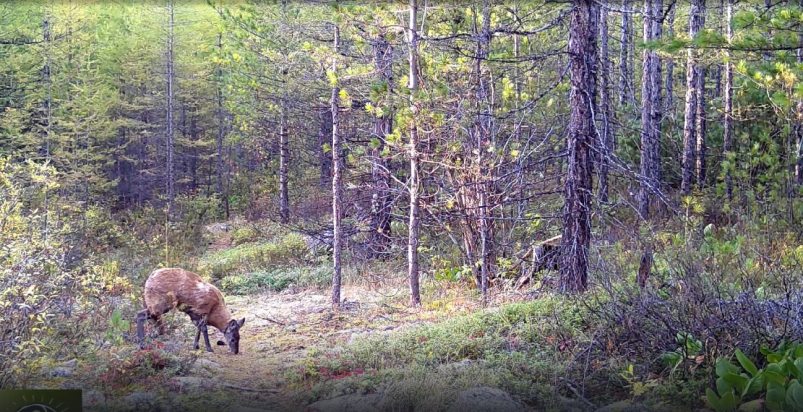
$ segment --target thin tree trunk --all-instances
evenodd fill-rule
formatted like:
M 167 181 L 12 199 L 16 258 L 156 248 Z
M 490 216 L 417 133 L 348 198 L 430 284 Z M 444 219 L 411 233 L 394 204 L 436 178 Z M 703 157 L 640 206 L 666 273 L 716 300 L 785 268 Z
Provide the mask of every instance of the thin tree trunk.
M 42 71 L 43 77 L 43 81 L 47 91 L 47 96 L 43 104 L 46 116 L 44 128 L 43 139 L 44 157 L 46 161 L 50 161 L 51 151 L 50 145 L 52 126 L 53 83 L 52 79 L 51 54 L 51 10 L 47 8 L 43 24 L 43 40 L 45 48 L 44 52 L 45 56 L 45 63 Z M 43 203 L 43 227 L 42 234 L 43 242 L 47 245 L 49 233 L 49 191 L 47 185 L 45 185 Z
M 336 82 L 333 88 L 330 102 L 332 118 L 332 160 L 333 174 L 332 178 L 333 242 L 333 274 L 332 305 L 338 308 L 340 301 L 341 277 L 341 254 L 342 232 L 342 163 L 340 158 L 341 150 L 341 143 L 339 133 L 339 87 Z M 334 25 L 334 47 L 332 71 L 336 77 L 338 70 L 338 58 L 340 42 L 339 26 Z
M 705 186 L 706 172 L 706 124 L 705 91 L 705 72 L 702 67 L 698 67 L 699 74 L 698 75 L 697 95 L 696 143 L 696 165 L 697 185 L 701 190 Z
M 559 286 L 564 293 L 577 293 L 587 290 L 588 259 L 591 234 L 590 225 L 590 217 L 592 178 L 591 146 L 595 138 L 593 115 L 596 111 L 596 76 L 598 21 L 599 15 L 598 6 L 594 0 L 574 0 L 570 30 L 569 50 L 571 69 L 571 120 L 567 144 L 568 162 L 568 172 L 565 184 L 565 201 L 563 223 L 562 246 L 562 263 L 560 267 Z
M 285 99 L 284 91 L 287 87 L 283 87 L 282 91 L 280 128 L 279 139 L 280 137 L 279 146 L 280 155 L 279 170 L 280 196 L 280 221 L 285 224 L 289 223 L 290 217 L 290 212 L 288 190 L 288 169 L 289 157 L 288 146 L 287 103 Z M 286 84 L 284 77 L 283 73 L 283 84 Z
M 694 180 L 696 157 L 696 132 L 698 111 L 697 106 L 700 99 L 699 92 L 700 81 L 699 77 L 700 73 L 697 61 L 697 51 L 691 48 L 687 51 L 686 86 L 686 94 L 684 116 L 684 124 L 681 191 L 684 195 L 690 193 Z M 693 38 L 698 34 L 703 25 L 702 18 L 704 0 L 693 0 L 691 4 L 690 15 L 689 36 Z
M 611 106 L 610 85 L 610 66 L 608 38 L 608 11 L 607 9 L 608 1 L 604 0 L 600 8 L 600 58 L 601 68 L 599 77 L 600 87 L 600 97 L 602 122 L 601 133 L 601 145 L 599 165 L 599 185 L 598 194 L 601 202 L 608 202 L 609 196 L 609 185 L 608 180 L 609 158 L 612 152 L 614 134 L 612 130 L 612 117 L 613 111 Z
M 638 212 L 644 218 L 649 218 L 650 214 L 651 193 L 660 190 L 660 166 L 659 162 L 660 136 L 659 111 L 660 99 L 660 73 L 658 57 L 655 52 L 645 49 L 643 55 L 642 96 L 642 119 L 641 142 L 640 171 L 642 175 L 638 197 Z M 662 2 L 647 0 L 644 4 L 644 41 L 648 42 L 660 39 L 659 21 Z
M 419 154 L 418 150 L 419 140 L 417 126 L 415 119 L 418 110 L 415 105 L 414 95 L 418 87 L 418 52 L 417 13 L 418 9 L 417 0 L 410 0 L 409 7 L 409 24 L 408 28 L 410 45 L 409 50 L 409 72 L 410 106 L 414 113 L 411 117 L 410 144 L 410 172 L 409 195 L 410 200 L 408 250 L 408 273 L 412 307 L 421 305 L 420 297 L 419 274 L 419 258 L 418 254 L 420 227 L 419 195 L 420 191 L 419 164 Z
M 674 58 L 666 58 L 666 61 L 665 100 L 665 110 L 674 119 L 674 103 L 673 88 L 674 66 Z M 667 17 L 667 37 L 671 39 L 675 37 L 674 22 L 675 24 L 675 16 L 677 5 L 672 5 Z
M 216 110 L 217 131 L 216 152 L 216 193 L 220 198 L 224 205 L 225 213 L 225 218 L 229 219 L 230 215 L 228 194 L 224 190 L 224 144 L 225 132 L 225 120 L 223 102 L 223 77 L 222 64 L 218 64 L 216 91 L 216 100 L 217 105 Z M 222 32 L 218 36 L 218 53 L 222 55 Z
M 629 47 L 631 32 L 632 17 L 630 11 L 630 0 L 624 0 L 622 4 L 623 12 L 621 18 L 621 31 L 620 44 L 619 67 L 620 76 L 619 81 L 619 105 L 623 106 L 633 100 L 627 98 L 632 95 L 632 86 L 630 74 L 633 66 L 629 66 L 630 58 L 630 47 Z
M 174 169 L 174 74 L 174 0 L 168 0 L 167 6 L 169 15 L 168 20 L 167 50 L 166 57 L 167 74 L 166 111 L 166 150 L 167 154 L 166 165 L 166 180 L 168 203 L 168 219 L 173 220 L 175 191 L 174 186 L 175 182 Z
M 725 179 L 726 193 L 730 201 L 732 198 L 732 180 L 731 171 L 733 166 L 731 156 L 732 156 L 733 112 L 733 68 L 730 59 L 730 53 L 727 47 L 724 51 L 726 60 L 725 64 L 724 107 L 724 129 L 723 144 L 724 158 L 726 162 Z M 734 0 L 727 0 L 725 21 L 727 21 L 726 33 L 729 46 L 733 39 L 733 28 L 732 24 Z
M 797 140 L 797 144 L 795 168 L 795 181 L 798 186 L 803 185 L 803 99 L 796 104 L 795 131 L 795 135 Z M 798 48 L 796 52 L 798 65 L 799 64 L 803 63 L 803 48 Z M 798 35 L 799 43 L 803 46 L 803 30 Z M 799 6 L 803 9 L 803 0 L 799 0 Z

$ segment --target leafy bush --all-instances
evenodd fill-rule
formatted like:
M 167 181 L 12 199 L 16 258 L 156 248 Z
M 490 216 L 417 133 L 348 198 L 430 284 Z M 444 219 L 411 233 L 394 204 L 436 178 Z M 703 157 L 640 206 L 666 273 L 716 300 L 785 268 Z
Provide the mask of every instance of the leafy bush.
M 322 288 L 328 285 L 331 280 L 331 269 L 327 266 L 322 265 L 310 268 L 308 267 L 297 267 L 276 269 L 271 271 L 259 271 L 247 274 L 228 276 L 222 279 L 220 283 L 222 289 L 230 293 L 237 294 L 252 294 L 264 290 L 275 291 L 277 292 L 285 289 L 291 285 L 302 287 Z
M 259 234 L 257 230 L 250 226 L 236 228 L 233 232 L 232 239 L 234 245 L 240 245 L 246 243 L 253 242 L 257 238 Z
M 114 306 L 108 302 L 132 291 L 129 279 L 122 276 L 116 261 L 96 264 L 90 260 L 75 260 L 76 250 L 87 246 L 76 243 L 66 211 L 62 216 L 61 225 L 54 225 L 58 205 L 51 204 L 49 209 L 42 207 L 47 192 L 57 187 L 51 178 L 56 174 L 53 169 L 30 162 L 23 164 L 10 164 L 0 157 L 0 273 L 0 376 L 0 388 L 24 387 L 47 360 L 78 356 L 96 341 L 98 327 L 105 324 L 122 329 L 123 323 L 121 316 L 111 324 L 98 318 L 110 313 Z M 87 220 L 93 220 L 90 209 Z
M 750 410 L 759 410 L 764 402 L 767 409 L 773 411 L 803 412 L 803 385 L 799 384 L 803 376 L 803 343 L 781 343 L 774 351 L 762 346 L 761 353 L 766 356 L 767 367 L 760 369 L 737 348 L 735 355 L 740 366 L 736 366 L 727 359 L 718 359 L 716 366 L 716 391 L 709 388 L 706 393 L 706 401 L 718 412 L 729 412 L 737 409 Z M 744 401 L 761 395 L 764 397 L 748 402 Z
M 245 244 L 229 249 L 223 250 L 204 256 L 199 264 L 199 271 L 206 273 L 216 279 L 221 279 L 227 276 L 263 271 L 290 265 L 299 265 L 307 256 L 309 251 L 301 235 L 294 233 L 289 233 L 275 242 L 252 244 Z

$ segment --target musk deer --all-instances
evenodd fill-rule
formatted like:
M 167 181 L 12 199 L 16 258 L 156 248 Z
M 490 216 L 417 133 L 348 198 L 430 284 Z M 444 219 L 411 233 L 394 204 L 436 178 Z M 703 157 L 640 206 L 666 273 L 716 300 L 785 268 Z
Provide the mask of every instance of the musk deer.
M 194 348 L 199 350 L 199 339 L 202 332 L 207 351 L 213 352 L 208 336 L 207 325 L 212 325 L 223 333 L 226 343 L 218 340 L 217 345 L 227 345 L 233 354 L 237 354 L 239 350 L 239 331 L 245 322 L 245 318 L 239 320 L 233 319 L 225 304 L 221 292 L 213 285 L 206 282 L 197 274 L 178 268 L 163 268 L 155 271 L 150 274 L 145 284 L 144 297 L 146 309 L 139 312 L 137 316 L 137 333 L 141 348 L 144 348 L 144 323 L 146 319 L 150 319 L 157 325 L 159 335 L 165 334 L 161 316 L 175 308 L 187 314 L 198 328 L 194 342 Z

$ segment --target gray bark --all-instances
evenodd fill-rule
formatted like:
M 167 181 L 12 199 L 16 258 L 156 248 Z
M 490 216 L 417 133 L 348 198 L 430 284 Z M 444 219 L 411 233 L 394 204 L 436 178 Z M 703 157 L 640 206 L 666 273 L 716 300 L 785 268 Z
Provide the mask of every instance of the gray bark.
M 652 194 L 660 190 L 661 181 L 660 160 L 660 86 L 661 80 L 659 59 L 655 52 L 645 49 L 643 53 L 642 98 L 642 119 L 641 142 L 640 171 L 641 175 L 638 199 L 638 212 L 644 218 L 649 218 Z M 660 17 L 661 19 L 662 1 L 644 1 L 644 41 L 648 42 L 660 39 L 661 31 Z
M 409 192 L 410 204 L 408 236 L 408 275 L 409 279 L 411 306 L 420 306 L 419 265 L 419 257 L 418 253 L 420 229 L 420 210 L 419 199 L 420 189 L 419 166 L 419 154 L 418 150 L 419 140 L 417 127 L 415 118 L 417 113 L 414 99 L 414 95 L 418 87 L 418 49 L 417 16 L 418 7 L 417 0 L 410 0 L 409 9 L 409 24 L 408 28 L 409 42 L 409 80 L 408 87 L 411 91 L 410 104 L 413 114 L 411 118 L 410 141 L 410 173 Z
M 342 175 L 341 144 L 339 132 L 339 87 L 337 83 L 333 88 L 330 101 L 332 118 L 332 164 L 333 168 L 332 187 L 333 251 L 333 282 L 331 302 L 333 306 L 338 307 L 340 302 L 341 278 L 342 221 Z M 339 26 L 334 25 L 334 48 L 332 68 L 333 73 L 338 74 L 338 58 L 340 42 Z
M 690 193 L 694 180 L 694 175 L 697 157 L 696 153 L 696 135 L 698 110 L 697 106 L 700 99 L 700 72 L 697 61 L 697 51 L 691 48 L 687 51 L 686 86 L 686 92 L 684 116 L 684 128 L 682 162 L 682 172 L 681 193 L 686 194 Z M 690 15 L 689 36 L 693 38 L 698 34 L 703 25 L 703 14 L 704 0 L 693 0 L 691 4 Z
M 562 240 L 562 263 L 559 270 L 559 289 L 565 293 L 578 293 L 587 290 L 588 259 L 591 234 L 590 225 L 590 215 L 593 166 L 591 160 L 591 147 L 595 139 L 595 132 L 593 115 L 596 111 L 596 96 L 597 44 L 599 7 L 594 0 L 574 0 L 570 30 L 569 48 L 571 73 L 571 120 L 567 144 L 568 166 L 565 188 L 565 198 Z
M 174 0 L 168 0 L 167 4 L 168 10 L 168 26 L 166 58 L 166 75 L 167 79 L 166 92 L 166 151 L 167 155 L 165 167 L 166 169 L 166 181 L 168 201 L 168 219 L 173 219 L 175 194 L 174 159 L 174 77 L 174 17 L 175 11 L 174 4 Z

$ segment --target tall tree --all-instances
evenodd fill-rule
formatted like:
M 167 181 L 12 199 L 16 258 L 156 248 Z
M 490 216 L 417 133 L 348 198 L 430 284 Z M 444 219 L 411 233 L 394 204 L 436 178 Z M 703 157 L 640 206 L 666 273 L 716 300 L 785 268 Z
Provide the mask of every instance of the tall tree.
M 723 146 L 723 157 L 729 164 L 732 153 L 733 115 L 733 67 L 730 58 L 730 52 L 727 48 L 724 50 L 725 60 L 724 101 L 724 123 Z M 733 6 L 734 0 L 726 0 L 726 36 L 729 47 L 733 40 Z M 728 198 L 732 199 L 732 176 L 731 174 L 732 166 L 726 166 L 725 172 L 725 188 Z
M 696 163 L 697 127 L 698 103 L 701 97 L 699 88 L 701 84 L 699 77 L 701 73 L 697 59 L 697 51 L 690 47 L 687 53 L 686 84 L 686 92 L 684 118 L 683 150 L 682 159 L 682 173 L 681 192 L 686 195 L 691 191 Z M 698 34 L 703 25 L 704 0 L 692 0 L 690 14 L 689 35 L 692 39 Z
M 631 0 L 623 0 L 622 4 L 621 27 L 619 65 L 619 70 L 620 74 L 619 81 L 619 106 L 634 102 L 634 94 L 632 80 L 632 65 L 629 64 L 631 60 L 631 50 L 630 46 L 632 33 L 632 18 L 630 9 L 631 5 Z
M 174 91 L 174 50 L 175 34 L 174 30 L 175 24 L 175 9 L 174 0 L 167 0 L 167 32 L 165 61 L 166 65 L 166 121 L 165 125 L 166 131 L 165 138 L 166 152 L 166 184 L 168 200 L 168 219 L 173 219 L 175 194 L 174 157 L 175 142 L 174 139 L 174 98 L 175 100 Z
M 599 14 L 597 2 L 593 0 L 573 0 L 569 38 L 569 47 L 571 78 L 571 89 L 570 93 L 571 113 L 567 145 L 568 167 L 565 185 L 565 202 L 563 214 L 562 263 L 560 267 L 559 284 L 560 290 L 566 293 L 584 292 L 587 287 L 588 261 L 591 234 L 590 225 L 590 217 L 592 182 L 591 148 L 595 139 L 594 114 L 596 110 L 596 78 L 598 22 Z
M 674 58 L 670 57 L 666 59 L 665 102 L 665 109 L 669 114 L 670 116 L 674 117 L 674 100 L 673 91 L 674 69 Z M 675 21 L 675 17 L 677 6 L 671 4 L 667 17 L 667 37 L 671 39 L 675 37 L 675 31 L 674 27 Z
M 661 87 L 660 62 L 656 52 L 645 48 L 643 55 L 641 134 L 640 169 L 641 177 L 638 199 L 638 210 L 640 215 L 647 219 L 650 215 L 651 193 L 659 191 L 661 183 L 660 150 L 660 97 Z M 660 40 L 661 34 L 662 0 L 645 0 L 644 5 L 644 43 Z
M 705 84 L 706 70 L 701 66 L 698 67 L 699 73 L 697 77 L 698 82 L 697 89 L 696 120 L 696 170 L 697 184 L 698 188 L 702 188 L 705 184 L 706 168 L 706 106 Z
M 600 201 L 607 202 L 609 195 L 608 173 L 609 167 L 609 159 L 612 154 L 614 145 L 615 133 L 613 130 L 613 108 L 611 102 L 611 92 L 610 81 L 611 63 L 609 55 L 608 12 L 608 0 L 603 0 L 600 8 L 600 17 L 599 21 L 600 33 L 600 58 L 601 70 L 599 71 L 600 93 L 601 111 L 602 123 L 600 133 L 601 147 L 600 151 L 599 172 L 599 186 L 598 190 Z
M 408 236 L 408 274 L 411 297 L 411 306 L 420 306 L 419 267 L 420 206 L 419 150 L 418 152 L 419 140 L 416 119 L 418 112 L 415 100 L 415 94 L 418 88 L 419 80 L 418 40 L 417 23 L 418 4 L 416 0 L 410 0 L 409 7 L 409 23 L 408 27 L 409 49 L 409 79 L 408 88 L 410 92 L 410 106 L 412 113 L 410 120 L 410 141 L 409 156 L 410 164 L 409 197 L 410 206 Z
M 340 50 L 340 27 L 336 22 L 333 26 L 333 47 L 331 76 L 332 80 L 332 91 L 330 100 L 332 123 L 332 145 L 331 149 L 333 173 L 332 178 L 332 208 L 333 230 L 333 271 L 332 302 L 333 306 L 338 307 L 340 302 L 341 278 L 342 220 L 342 171 L 343 163 L 341 159 L 341 144 L 339 128 L 340 124 L 340 109 L 339 105 L 340 93 L 338 74 L 338 57 Z
M 288 70 L 284 67 L 281 72 L 281 82 L 282 86 L 280 102 L 280 112 L 279 149 L 280 153 L 279 164 L 280 202 L 280 219 L 281 223 L 288 223 L 290 219 L 289 194 L 288 185 L 288 165 L 289 161 L 288 140 L 288 130 L 287 107 L 289 103 L 286 98 L 287 82 L 286 78 Z

